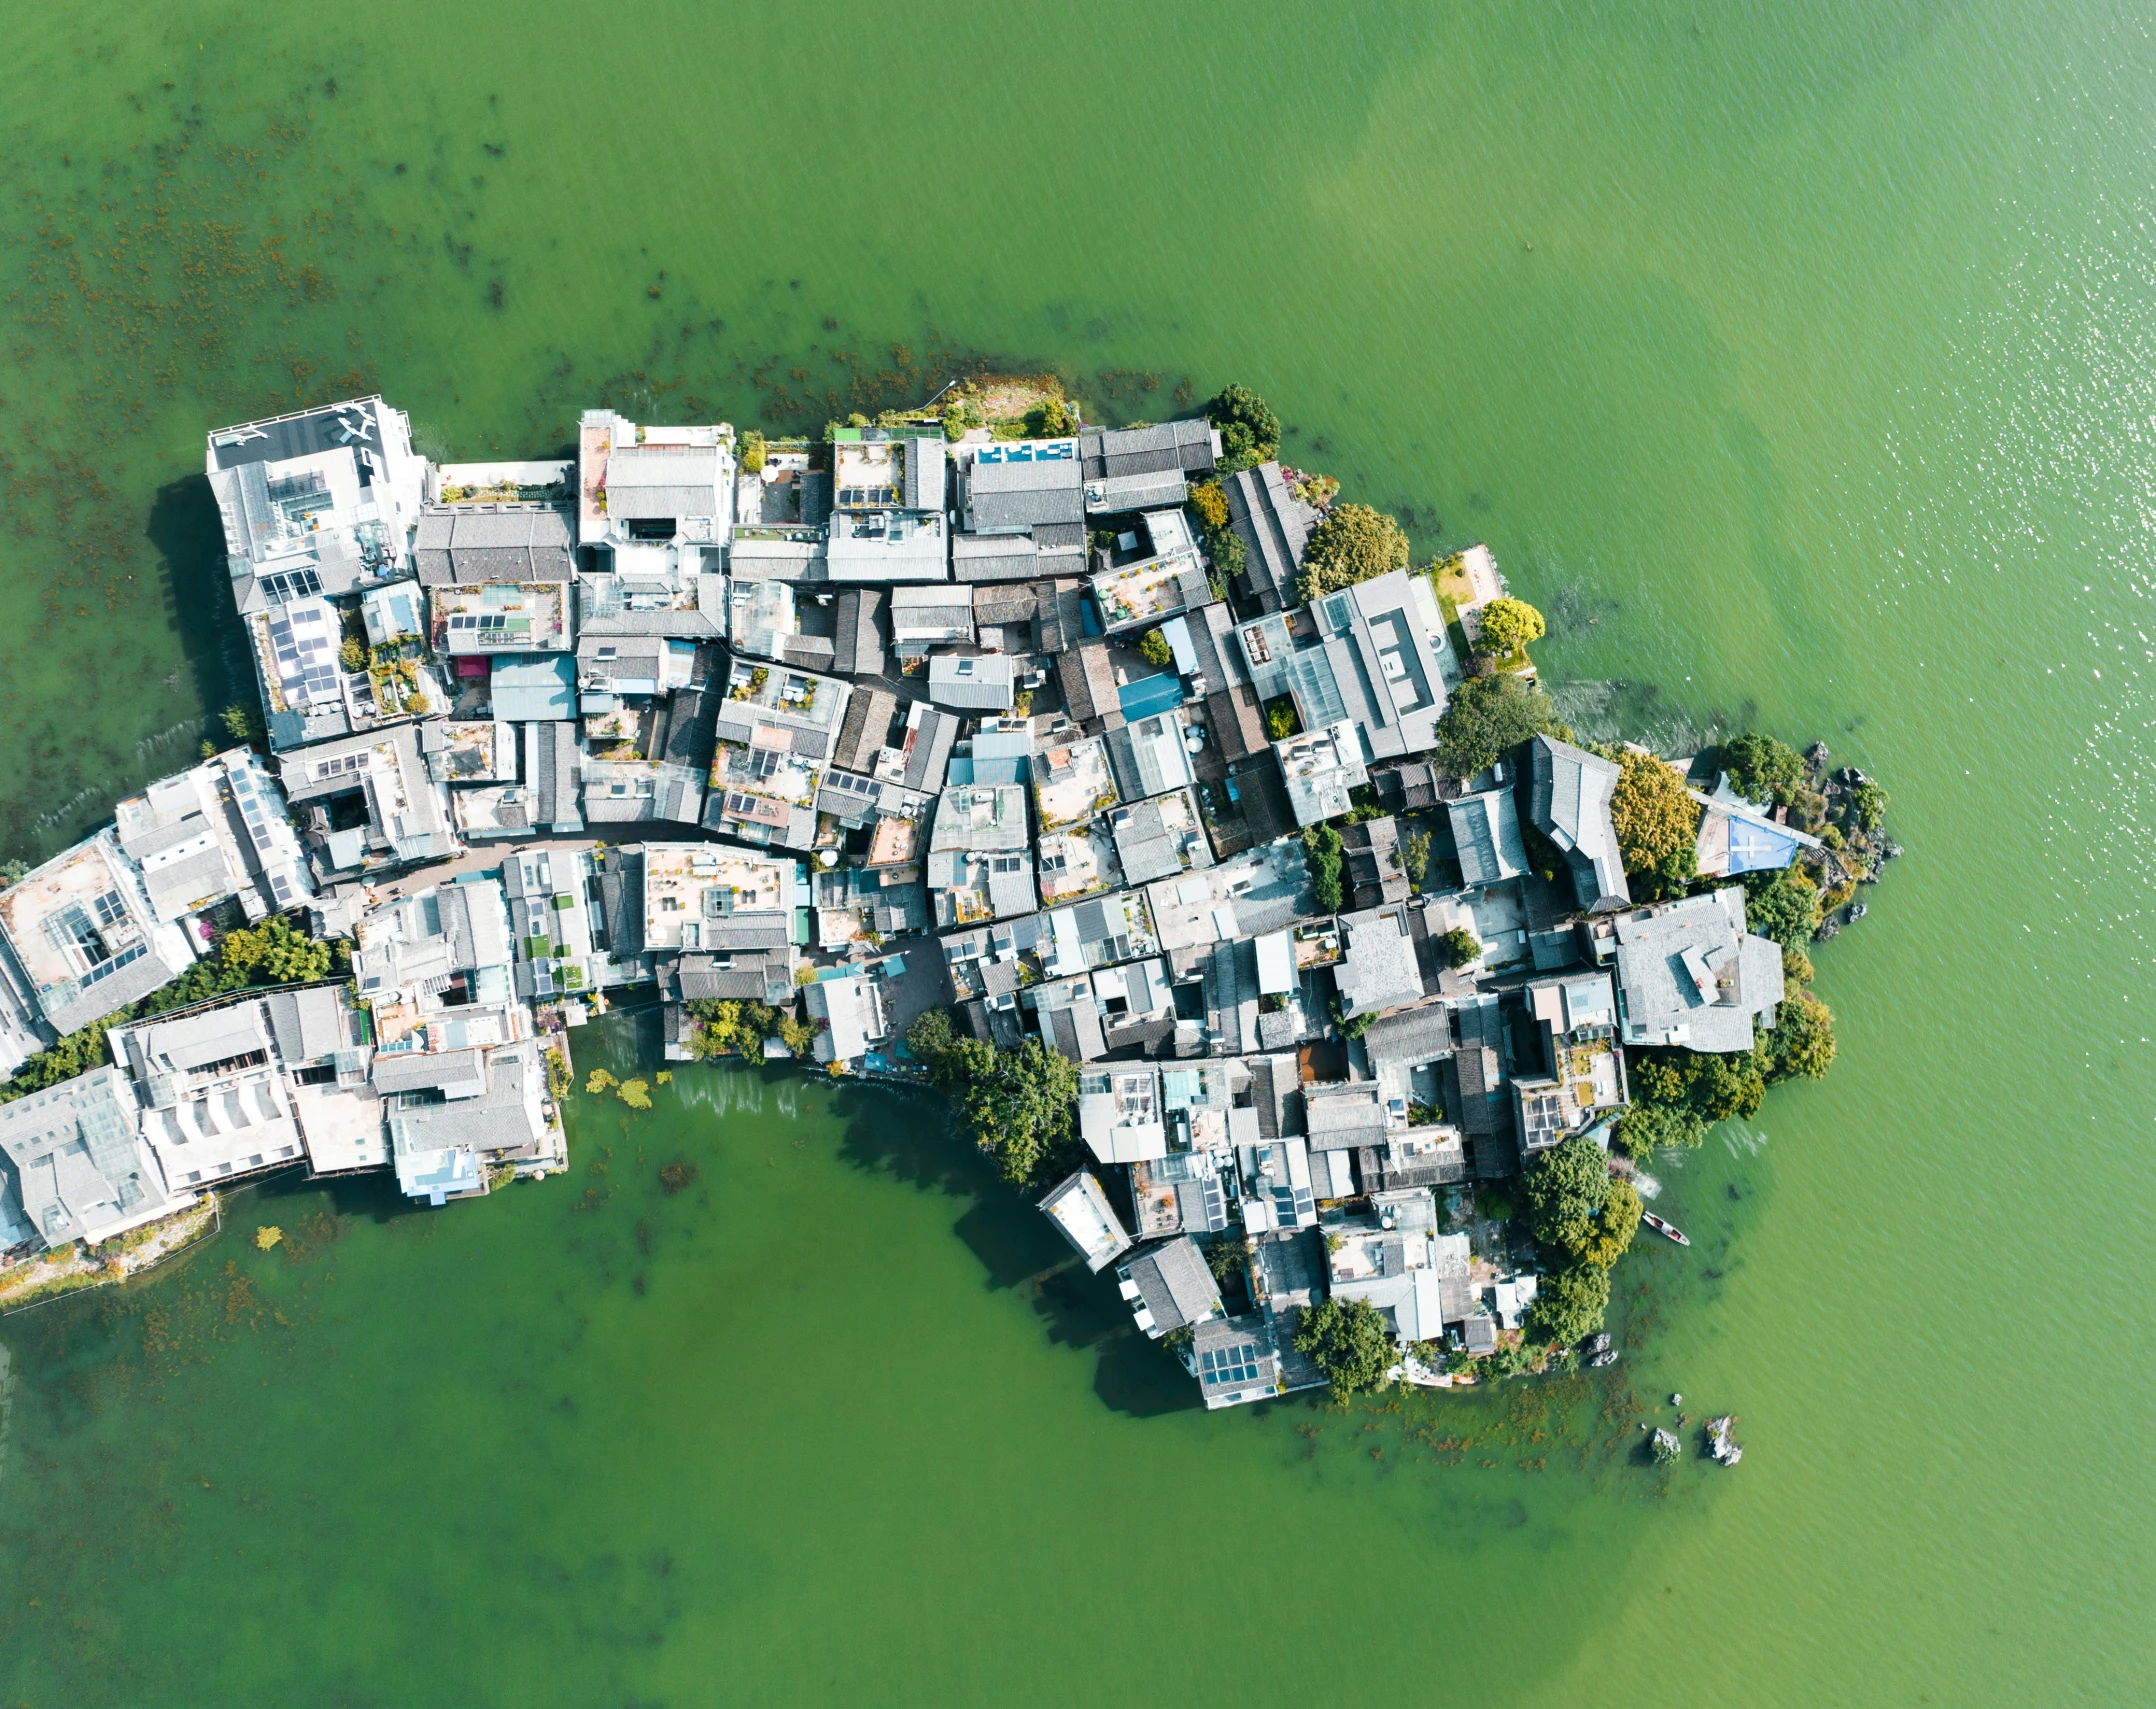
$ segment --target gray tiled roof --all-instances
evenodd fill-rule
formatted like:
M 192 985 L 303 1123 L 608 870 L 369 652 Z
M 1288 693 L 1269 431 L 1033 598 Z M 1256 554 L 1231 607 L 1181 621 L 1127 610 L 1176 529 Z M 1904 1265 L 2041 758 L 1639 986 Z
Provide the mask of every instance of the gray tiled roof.
M 1153 1320 L 1153 1335 L 1158 1336 L 1205 1321 L 1222 1309 L 1219 1288 L 1195 1242 L 1184 1235 L 1130 1257 L 1118 1270 L 1133 1282 Z
M 886 668 L 884 610 L 888 596 L 880 589 L 848 589 L 838 596 L 833 668 L 842 675 L 881 676 Z M 850 725 L 856 706 L 870 697 L 858 694 L 847 715 Z
M 905 441 L 903 507 L 912 510 L 940 511 L 945 508 L 948 460 L 945 440 L 938 438 L 911 438 Z
M 1120 704 L 1114 680 L 1112 661 L 1104 641 L 1091 639 L 1066 648 L 1057 655 L 1057 667 L 1066 703 L 1072 718 L 1081 723 L 1113 710 L 1120 718 Z
M 1184 474 L 1206 474 L 1214 468 L 1213 431 L 1209 422 L 1199 419 L 1168 422 L 1145 427 L 1105 431 L 1081 435 L 1080 452 L 1086 479 L 1092 480 L 1171 471 Z
M 1611 798 L 1621 773 L 1618 765 L 1547 735 L 1537 735 L 1531 744 L 1532 817 L 1537 829 L 1565 854 L 1579 906 L 1595 912 L 1625 907 L 1631 899 L 1610 813 Z
M 431 586 L 497 581 L 532 582 L 567 582 L 573 575 L 575 560 L 574 522 L 566 508 L 545 505 L 506 505 L 424 510 L 415 535 L 414 558 L 421 583 Z
M 1310 532 L 1322 514 L 1293 496 L 1277 461 L 1235 474 L 1226 484 L 1231 524 L 1246 548 L 1246 568 L 1242 577 L 1250 594 L 1267 611 L 1283 609 L 1299 602 L 1296 581 Z
M 1040 573 L 1037 545 L 1026 533 L 982 536 L 960 535 L 953 537 L 951 552 L 953 572 L 957 582 L 972 584 L 1030 580 Z
M 1442 1004 L 1428 1004 L 1383 1017 L 1373 1022 L 1364 1035 L 1365 1051 L 1374 1070 L 1388 1065 L 1421 1066 L 1450 1054 L 1454 1047 L 1450 1013 Z
M 974 465 L 966 481 L 966 518 L 969 531 L 977 533 L 1023 529 L 1045 523 L 1082 523 L 1084 518 L 1083 489 L 1077 460 Z

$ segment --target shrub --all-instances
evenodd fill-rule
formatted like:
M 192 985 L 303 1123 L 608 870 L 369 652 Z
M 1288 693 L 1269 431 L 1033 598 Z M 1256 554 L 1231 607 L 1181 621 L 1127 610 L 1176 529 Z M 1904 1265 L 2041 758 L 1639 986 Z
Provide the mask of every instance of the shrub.
M 1273 740 L 1285 740 L 1298 733 L 1300 726 L 1292 696 L 1281 695 L 1268 702 L 1265 711 L 1266 730 Z
M 1406 567 L 1409 560 L 1408 538 L 1394 518 L 1365 504 L 1336 505 L 1309 534 L 1299 586 L 1301 597 L 1306 600 Z
M 1502 597 L 1487 603 L 1481 610 L 1477 648 L 1483 652 L 1516 654 L 1547 632 L 1543 615 L 1533 606 L 1516 598 Z
M 1306 475 L 1293 488 L 1295 496 L 1305 504 L 1314 508 L 1322 508 L 1330 504 L 1337 495 L 1340 485 L 1337 477 L 1328 474 Z
M 1554 733 L 1561 728 L 1553 701 L 1540 688 L 1511 673 L 1502 673 L 1470 679 L 1455 690 L 1437 727 L 1436 761 L 1451 775 L 1465 779 L 1495 762 L 1508 750 L 1538 733 Z
M 1033 438 L 1066 437 L 1079 432 L 1080 422 L 1062 396 L 1050 396 L 1025 414 L 1025 424 L 1028 436 Z
M 1139 649 L 1142 657 L 1156 666 L 1167 667 L 1173 663 L 1173 650 L 1162 629 L 1156 628 L 1146 632 L 1140 643 Z
M 740 440 L 739 453 L 739 466 L 744 473 L 759 474 L 765 469 L 768 460 L 767 443 L 761 432 L 752 429 L 744 432 Z

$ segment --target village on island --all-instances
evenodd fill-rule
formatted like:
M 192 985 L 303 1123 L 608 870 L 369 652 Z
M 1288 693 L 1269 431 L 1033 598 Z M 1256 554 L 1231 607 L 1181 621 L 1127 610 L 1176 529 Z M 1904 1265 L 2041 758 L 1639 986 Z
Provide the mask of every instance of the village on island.
M 1834 1056 L 1807 946 L 1853 917 L 1887 857 L 1883 792 L 1863 774 L 1750 732 L 1700 756 L 1588 743 L 1562 724 L 1527 652 L 1545 628 L 1479 546 L 1417 566 L 1397 521 L 1282 460 L 1281 427 L 1263 400 L 1231 387 L 1190 419 L 1101 430 L 1053 383 L 976 378 L 917 410 L 835 424 L 816 441 L 586 412 L 565 460 L 438 465 L 380 396 L 212 431 L 206 459 L 261 707 L 230 710 L 196 766 L 119 803 L 112 825 L 32 869 L 10 866 L 0 922 L 0 1309 L 132 1274 L 206 1234 L 225 1187 L 275 1172 L 391 1172 L 401 1193 L 434 1206 L 566 1172 L 573 1033 L 628 987 L 657 988 L 670 1060 L 736 1055 L 938 1088 L 959 1131 L 987 1152 L 1220 1408 L 1327 1385 L 1338 1397 L 1400 1381 L 1441 1386 L 1618 1355 L 1602 1329 L 1611 1269 L 1652 1215 L 1650 1160 Z M 672 1071 L 589 1076 L 586 1088 L 648 1108 Z

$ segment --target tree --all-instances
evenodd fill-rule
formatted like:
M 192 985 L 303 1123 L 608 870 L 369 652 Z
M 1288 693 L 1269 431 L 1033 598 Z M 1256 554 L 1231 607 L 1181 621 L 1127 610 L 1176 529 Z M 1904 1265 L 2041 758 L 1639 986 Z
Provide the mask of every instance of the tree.
M 1328 914 L 1338 913 L 1344 901 L 1341 880 L 1342 844 L 1340 833 L 1329 824 L 1322 823 L 1305 829 L 1303 837 L 1307 869 L 1312 883 L 1314 902 L 1318 912 Z
M 1247 563 L 1247 552 L 1241 537 L 1230 529 L 1224 528 L 1207 536 L 1206 547 L 1215 568 L 1222 578 L 1231 579 L 1243 573 Z
M 1481 609 L 1477 649 L 1484 652 L 1518 654 L 1530 643 L 1543 637 L 1547 631 L 1545 621 L 1539 610 L 1524 601 L 1509 597 L 1501 597 L 1485 604 Z
M 1509 672 L 1473 678 L 1456 688 L 1437 726 L 1436 759 L 1448 774 L 1464 779 L 1490 765 L 1511 748 L 1537 734 L 1561 729 L 1553 701 L 1540 688 Z
M 1274 698 L 1265 708 L 1267 734 L 1275 741 L 1287 739 L 1298 732 L 1298 720 L 1292 696 L 1283 694 Z
M 1048 396 L 1025 414 L 1025 425 L 1029 436 L 1036 438 L 1068 437 L 1080 431 L 1078 419 L 1061 395 Z
M 1855 792 L 1853 810 L 1860 828 L 1868 833 L 1877 832 L 1883 827 L 1886 807 L 1889 801 L 1888 793 L 1874 783 L 1867 781 L 1858 786 Z
M 1241 385 L 1230 385 L 1204 405 L 1203 414 L 1212 425 L 1220 430 L 1222 441 L 1221 473 L 1232 474 L 1269 460 L 1277 454 L 1280 435 L 1279 420 L 1264 400 Z
M 1789 805 L 1804 777 L 1804 764 L 1800 753 L 1775 738 L 1756 732 L 1746 732 L 1723 746 L 1721 761 L 1733 789 L 1748 800 Z
M 925 1010 L 915 1018 L 906 1030 L 904 1041 L 909 1052 L 933 1078 L 937 1077 L 943 1057 L 951 1049 L 955 1035 L 949 1010 L 939 1007 Z
M 1811 992 L 1800 989 L 1787 995 L 1778 1008 L 1776 1025 L 1763 1036 L 1762 1044 L 1767 1060 L 1765 1078 L 1769 1084 L 1796 1077 L 1823 1078 L 1834 1060 L 1837 1050 L 1832 1015 L 1826 1004 Z
M 1392 1338 L 1380 1313 L 1366 1300 L 1329 1299 L 1304 1311 L 1294 1336 L 1294 1347 L 1311 1359 L 1330 1382 L 1335 1403 L 1345 1404 L 1353 1395 L 1381 1387 L 1395 1359 Z
M 1591 1264 L 1578 1263 L 1542 1278 L 1525 1323 L 1527 1338 L 1532 1343 L 1547 1345 L 1573 1345 L 1597 1332 L 1604 1322 L 1610 1291 L 1609 1271 Z
M 1679 890 L 1697 874 L 1696 847 L 1701 809 L 1688 792 L 1682 777 L 1675 769 L 1654 756 L 1627 749 L 1619 755 L 1620 776 L 1611 799 L 1611 818 L 1627 873 L 1646 876 L 1657 890 Z
M 811 1056 L 817 1029 L 811 1022 L 788 1014 L 779 1021 L 777 1031 L 782 1041 L 795 1057 L 805 1060 Z
M 1612 1145 L 1625 1155 L 1646 1162 L 1659 1148 L 1692 1149 L 1702 1144 L 1707 1125 L 1688 1104 L 1667 1105 L 1636 1102 L 1619 1117 L 1612 1134 Z
M 1300 597 L 1309 602 L 1327 593 L 1406 567 L 1409 560 L 1409 541 L 1395 518 L 1366 505 L 1353 503 L 1334 506 L 1309 534 L 1299 584 Z
M 1635 1091 L 1644 1101 L 1670 1108 L 1689 1108 L 1704 1123 L 1756 1114 L 1765 1093 L 1765 1052 L 1756 1044 L 1751 1051 L 1739 1053 L 1704 1053 L 1675 1048 L 1656 1051 L 1638 1064 L 1633 1075 Z
M 1202 527 L 1209 532 L 1223 530 L 1229 526 L 1230 512 L 1224 490 L 1219 482 L 1210 480 L 1194 484 L 1190 490 L 1190 502 L 1198 514 Z
M 1522 1173 L 1522 1190 L 1529 1225 L 1538 1242 L 1577 1255 L 1591 1240 L 1595 1222 L 1610 1195 L 1611 1182 L 1605 1157 L 1593 1140 L 1577 1134 L 1537 1156 Z
M 1156 628 L 1146 632 L 1141 640 L 1139 649 L 1142 657 L 1156 666 L 1167 667 L 1173 663 L 1173 651 L 1162 629 Z
M 1437 941 L 1438 952 L 1446 968 L 1455 969 L 1468 965 L 1481 955 L 1483 946 L 1472 932 L 1463 927 L 1455 927 L 1443 934 Z
M 1638 1193 L 1628 1181 L 1612 1179 L 1603 1205 L 1590 1226 L 1587 1237 L 1573 1253 L 1581 1262 L 1607 1269 L 1629 1248 L 1640 1224 L 1643 1208 Z
M 1821 923 L 1822 911 L 1816 883 L 1794 866 L 1775 873 L 1761 882 L 1747 881 L 1746 917 L 1749 930 L 1786 947 L 1800 947 L 1811 940 Z
M 1077 1094 L 1077 1067 L 1037 1037 L 1027 1037 L 1016 1052 L 956 1051 L 949 1054 L 963 1057 L 964 1082 L 955 1086 L 960 1125 L 983 1152 L 996 1160 L 1007 1182 L 1021 1186 L 1044 1185 L 1069 1164 Z
M 742 472 L 748 474 L 760 474 L 767 464 L 767 444 L 764 436 L 756 429 L 745 430 L 741 438 L 739 463 Z

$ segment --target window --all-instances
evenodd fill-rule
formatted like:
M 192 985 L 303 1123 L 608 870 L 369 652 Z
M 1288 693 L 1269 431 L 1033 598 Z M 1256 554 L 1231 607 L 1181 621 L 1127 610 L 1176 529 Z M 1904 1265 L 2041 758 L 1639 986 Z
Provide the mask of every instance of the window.
M 98 925 L 108 927 L 116 924 L 125 916 L 125 906 L 118 891 L 108 891 L 97 898 L 94 904 Z

